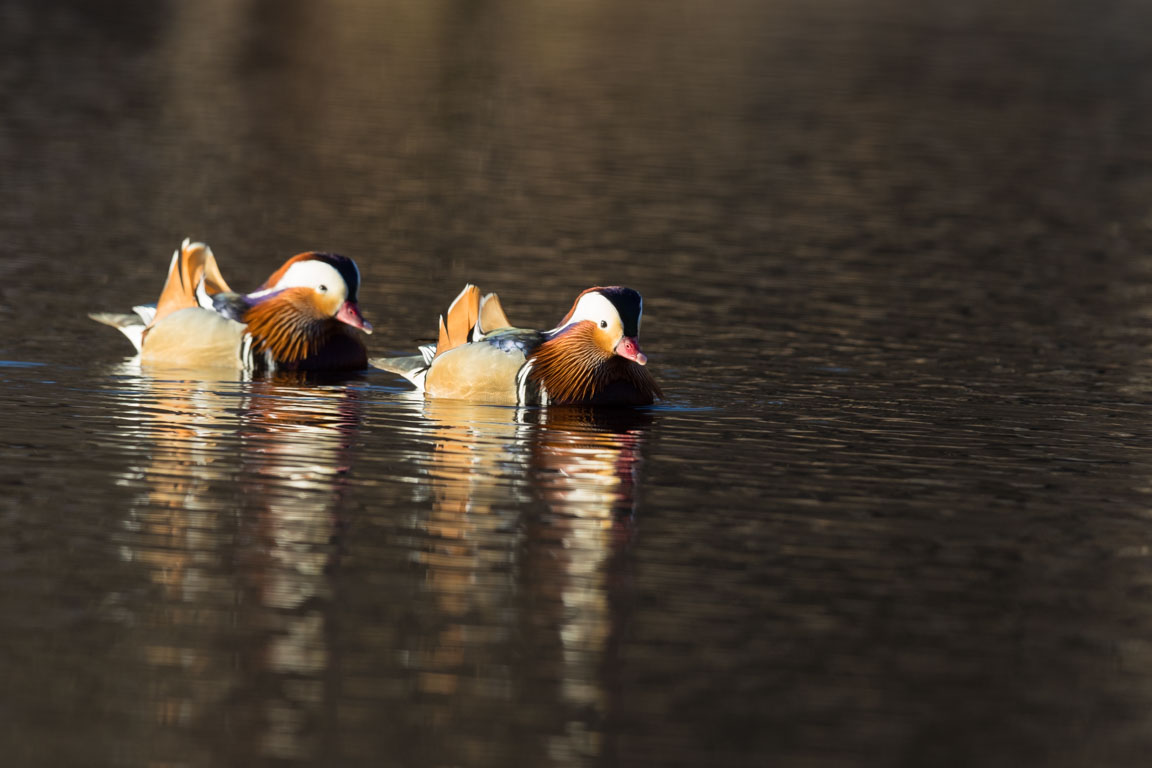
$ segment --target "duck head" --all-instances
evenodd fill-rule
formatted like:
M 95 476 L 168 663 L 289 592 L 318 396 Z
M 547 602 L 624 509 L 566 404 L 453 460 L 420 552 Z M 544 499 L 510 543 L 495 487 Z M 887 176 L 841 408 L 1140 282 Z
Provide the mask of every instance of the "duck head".
M 280 364 L 297 363 L 317 353 L 347 326 L 370 334 L 373 328 L 362 316 L 357 303 L 360 274 L 354 260 L 337 254 L 308 252 L 292 257 L 256 291 L 243 297 L 245 309 L 242 318 L 255 342 L 255 351 L 268 353 Z
M 568 313 L 556 328 L 545 333 L 547 339 L 534 354 L 532 376 L 543 385 L 552 401 L 569 403 L 594 402 L 650 403 L 662 393 L 644 367 L 648 359 L 637 341 L 644 307 L 641 295 L 633 289 L 619 286 L 589 288 L 580 294 Z
M 358 307 L 358 291 L 360 283 L 360 274 L 357 266 L 351 258 L 331 253 L 306 252 L 292 257 L 280 269 L 273 273 L 259 290 L 249 295 L 248 299 L 270 298 L 284 291 L 294 290 L 291 298 L 298 301 L 302 299 L 312 304 L 318 314 L 332 318 L 368 333 L 372 333 L 372 326 L 363 317 Z
M 617 355 L 640 365 L 646 365 L 647 357 L 640 349 L 638 338 L 643 309 L 643 300 L 638 292 L 630 288 L 619 286 L 589 288 L 581 293 L 570 311 L 551 334 L 558 335 L 582 323 L 588 323 L 583 332 L 605 355 Z

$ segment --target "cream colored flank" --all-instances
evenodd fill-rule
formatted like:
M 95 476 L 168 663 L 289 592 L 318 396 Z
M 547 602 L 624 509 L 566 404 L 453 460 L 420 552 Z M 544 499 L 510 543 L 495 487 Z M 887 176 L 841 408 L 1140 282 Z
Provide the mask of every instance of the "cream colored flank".
M 209 310 L 196 307 L 177 310 L 167 316 L 162 324 L 154 325 L 149 329 L 141 357 L 142 363 L 188 367 L 241 366 L 239 354 L 245 326 Z
M 425 379 L 425 391 L 429 396 L 496 404 L 517 405 L 516 376 L 525 361 L 524 355 L 520 351 L 507 352 L 488 344 L 466 344 L 438 354 Z

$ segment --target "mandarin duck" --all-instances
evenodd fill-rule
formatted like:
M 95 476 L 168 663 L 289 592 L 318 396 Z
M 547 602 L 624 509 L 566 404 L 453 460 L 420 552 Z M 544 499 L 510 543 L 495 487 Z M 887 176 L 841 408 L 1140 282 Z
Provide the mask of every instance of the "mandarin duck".
M 556 328 L 541 331 L 512 327 L 495 293 L 481 297 L 479 289 L 469 283 L 440 319 L 438 343 L 419 347 L 422 355 L 372 360 L 373 365 L 404 376 L 427 396 L 499 404 L 524 405 L 647 405 L 664 395 L 645 366 L 648 359 L 637 343 L 642 311 L 642 297 L 635 290 L 620 286 L 590 288 L 582 292 Z
M 90 313 L 93 320 L 118 328 L 134 343 L 143 364 L 188 367 L 230 367 L 256 372 L 279 370 L 358 370 L 367 367 L 366 349 L 359 332 L 371 333 L 371 326 L 362 316 L 356 302 L 360 279 L 356 263 L 348 257 L 328 253 L 304 252 L 289 259 L 255 291 L 247 294 L 232 292 L 221 275 L 212 252 L 205 244 L 186 241 L 173 255 L 167 279 L 157 304 L 133 307 L 135 314 Z

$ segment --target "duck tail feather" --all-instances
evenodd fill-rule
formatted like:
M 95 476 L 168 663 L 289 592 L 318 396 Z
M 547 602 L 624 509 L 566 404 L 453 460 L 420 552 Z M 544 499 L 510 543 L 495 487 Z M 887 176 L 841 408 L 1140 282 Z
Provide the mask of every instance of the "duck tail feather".
M 156 310 L 150 325 L 154 325 L 168 315 L 182 309 L 203 306 L 207 297 L 229 289 L 220 272 L 213 253 L 206 244 L 185 239 L 180 249 L 174 253 L 167 279 L 156 306 Z
M 479 288 L 468 283 L 450 306 L 446 315 L 441 317 L 439 335 L 436 352 L 437 355 L 469 342 L 472 330 L 477 324 L 479 313 L 480 295 Z
M 138 354 L 141 350 L 145 325 L 140 316 L 133 314 L 107 313 L 88 313 L 90 319 L 115 328 L 123 333 L 134 345 Z
M 480 337 L 498 329 L 512 327 L 498 297 L 495 293 L 489 293 L 480 300 L 477 326 Z
M 422 355 L 384 358 L 374 358 L 369 361 L 370 365 L 376 368 L 400 375 L 417 387 L 418 389 L 423 390 L 425 377 L 427 373 L 427 362 Z

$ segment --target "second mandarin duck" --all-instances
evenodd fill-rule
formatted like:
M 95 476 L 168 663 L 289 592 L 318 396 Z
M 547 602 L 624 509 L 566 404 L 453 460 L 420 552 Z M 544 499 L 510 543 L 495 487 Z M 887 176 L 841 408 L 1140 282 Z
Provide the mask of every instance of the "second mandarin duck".
M 647 405 L 664 395 L 646 367 L 647 357 L 640 349 L 638 340 L 643 304 L 641 295 L 633 289 L 619 286 L 590 288 L 581 293 L 559 325 L 550 330 L 542 331 L 512 327 L 495 293 L 481 297 L 479 289 L 469 283 L 453 302 L 446 315 L 441 317 L 438 343 L 421 347 L 422 355 L 372 360 L 376 366 L 402 375 L 428 396 L 515 405 Z
M 308 252 L 291 257 L 256 290 L 248 294 L 232 292 L 222 277 L 211 250 L 206 245 L 187 241 L 174 253 L 166 282 L 157 304 L 134 307 L 135 314 L 94 313 L 89 317 L 122 330 L 136 348 L 143 364 L 185 367 L 231 367 L 248 371 L 299 370 L 358 370 L 367 367 L 367 355 L 361 332 L 371 333 L 371 325 L 362 317 L 357 303 L 360 275 L 354 260 L 337 254 Z

